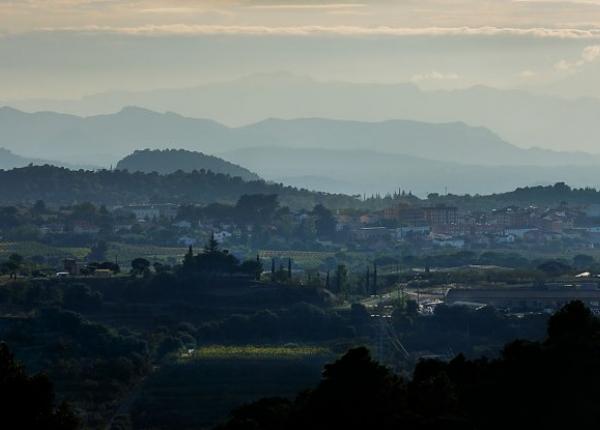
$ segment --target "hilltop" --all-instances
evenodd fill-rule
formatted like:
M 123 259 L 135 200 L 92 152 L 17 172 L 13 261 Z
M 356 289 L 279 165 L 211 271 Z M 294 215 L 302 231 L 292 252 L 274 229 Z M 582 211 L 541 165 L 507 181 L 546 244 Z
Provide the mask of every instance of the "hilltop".
M 261 178 L 247 169 L 217 157 L 204 154 L 204 153 L 191 151 L 170 149 L 162 150 L 147 150 L 137 150 L 119 161 L 116 167 L 119 170 L 127 170 L 131 172 L 137 172 L 167 174 L 173 173 L 179 170 L 186 172 L 199 171 L 204 170 L 240 178 L 246 181 L 254 181 Z

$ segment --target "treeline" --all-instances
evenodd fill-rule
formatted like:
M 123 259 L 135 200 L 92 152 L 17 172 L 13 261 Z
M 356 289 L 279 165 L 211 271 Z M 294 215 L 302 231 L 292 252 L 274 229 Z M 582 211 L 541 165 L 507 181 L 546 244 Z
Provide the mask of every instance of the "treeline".
M 216 202 L 227 203 L 235 203 L 243 194 L 276 194 L 283 205 L 293 208 L 313 208 L 318 202 L 332 208 L 360 206 L 360 202 L 353 197 L 308 191 L 278 184 L 268 183 L 261 180 L 246 182 L 239 178 L 203 170 L 186 173 L 180 171 L 166 175 L 136 172 L 102 170 L 98 171 L 72 170 L 47 165 L 45 166 L 32 166 L 4 171 L 0 171 L 0 198 L 3 202 L 12 204 L 42 200 L 49 204 L 71 204 L 75 202 L 92 202 L 96 204 L 116 205 L 138 203 L 186 203 L 207 204 Z
M 436 193 L 428 195 L 427 203 L 436 204 L 442 203 L 445 204 L 457 205 L 464 209 L 495 208 L 514 205 L 524 207 L 531 205 L 544 206 L 555 206 L 562 202 L 575 205 L 600 204 L 600 190 L 591 187 L 579 188 L 572 188 L 563 182 L 559 182 L 552 185 L 542 186 L 531 186 L 521 187 L 509 192 L 486 195 L 440 195 Z

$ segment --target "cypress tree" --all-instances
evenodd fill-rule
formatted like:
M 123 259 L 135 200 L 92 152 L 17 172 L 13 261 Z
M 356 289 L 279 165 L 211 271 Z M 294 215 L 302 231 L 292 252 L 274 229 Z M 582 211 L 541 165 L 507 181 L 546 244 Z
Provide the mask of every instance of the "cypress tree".
M 374 295 L 377 295 L 377 267 L 376 263 L 374 263 L 373 276 L 373 291 Z

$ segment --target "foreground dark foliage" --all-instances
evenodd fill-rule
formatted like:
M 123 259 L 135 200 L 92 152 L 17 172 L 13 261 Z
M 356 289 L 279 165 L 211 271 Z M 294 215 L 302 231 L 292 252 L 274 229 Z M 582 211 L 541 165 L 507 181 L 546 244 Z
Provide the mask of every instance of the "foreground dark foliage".
M 293 401 L 282 399 L 265 399 L 237 409 L 221 430 L 272 429 L 402 428 L 417 429 L 491 429 L 522 428 L 597 428 L 600 423 L 600 410 L 596 407 L 600 401 L 600 323 L 581 302 L 571 302 L 549 320 L 547 340 L 540 342 L 515 341 L 507 345 L 498 359 L 467 360 L 462 354 L 449 362 L 425 360 L 418 364 L 410 381 L 400 377 L 373 360 L 366 348 L 353 349 L 335 363 L 326 366 L 321 383 L 313 390 L 302 393 Z
M 28 376 L 21 364 L 15 361 L 13 356 L 5 343 L 0 343 L 0 414 L 2 421 L 2 428 L 27 429 L 72 430 L 79 428 L 79 422 L 65 402 L 56 408 L 53 387 L 47 376 L 39 374 L 32 376 Z

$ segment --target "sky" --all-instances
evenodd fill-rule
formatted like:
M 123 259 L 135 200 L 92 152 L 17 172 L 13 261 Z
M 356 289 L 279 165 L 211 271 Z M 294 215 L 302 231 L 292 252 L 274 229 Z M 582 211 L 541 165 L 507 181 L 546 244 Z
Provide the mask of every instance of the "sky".
M 400 0 L 342 1 L 189 0 L 0 0 L 0 100 L 39 98 L 75 98 L 108 90 L 141 90 L 198 85 L 207 82 L 231 79 L 254 73 L 285 71 L 320 79 L 365 82 L 412 82 L 425 88 L 459 88 L 477 85 L 555 92 L 568 96 L 585 96 L 586 87 L 600 85 L 600 0 Z

